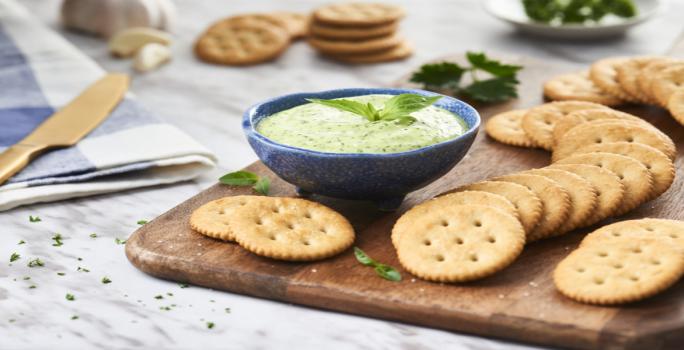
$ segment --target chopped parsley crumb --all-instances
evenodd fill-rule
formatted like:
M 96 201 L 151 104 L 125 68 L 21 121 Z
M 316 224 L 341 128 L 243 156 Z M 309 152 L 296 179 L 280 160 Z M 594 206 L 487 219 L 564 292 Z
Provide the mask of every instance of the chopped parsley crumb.
M 96 233 L 92 233 L 88 236 L 92 238 L 97 238 L 98 237 Z
M 171 307 L 167 306 L 163 306 L 159 308 L 161 309 L 159 310 L 170 311 L 171 309 Z
M 225 308 L 225 312 L 228 313 L 232 312 L 231 311 L 231 309 L 229 308 Z
M 29 221 L 33 223 L 42 221 L 40 217 L 38 216 L 34 216 L 30 215 L 29 217 Z
M 44 262 L 38 258 L 36 258 L 28 262 L 27 266 L 32 268 L 35 267 L 42 267 L 44 266 Z
M 71 320 L 74 320 L 79 319 L 79 316 L 75 315 L 71 317 Z
M 146 220 L 141 220 L 137 221 L 137 224 L 140 225 L 144 225 L 148 223 L 148 221 Z
M 165 298 L 161 295 L 157 295 L 153 298 L 158 299 L 162 299 Z
M 173 296 L 173 293 L 167 292 L 166 295 L 171 296 Z
M 65 274 L 64 272 L 57 272 L 57 275 L 62 276 L 66 275 Z
M 35 285 L 31 285 L 30 284 L 29 289 L 34 289 L 38 287 Z
M 215 300 L 211 299 L 213 300 L 209 300 L 210 302 L 215 303 Z
M 90 272 L 90 270 L 86 268 L 83 268 L 79 266 L 78 268 L 77 266 L 77 271 L 82 272 Z
M 104 284 L 108 284 L 112 282 L 109 278 L 105 276 L 105 277 L 102 278 L 101 282 Z
M 67 293 L 65 297 L 66 299 L 66 300 L 70 301 L 74 301 L 75 300 L 75 296 L 73 294 Z
M 55 243 L 52 244 L 53 246 L 58 247 L 63 245 L 61 233 L 57 233 L 51 238 Z
M 207 322 L 206 324 L 208 329 L 213 329 L 215 325 L 214 322 Z
M 82 261 L 83 259 L 79 257 L 77 259 L 78 261 Z
M 11 254 L 10 259 L 10 263 L 20 259 L 22 257 L 17 253 L 15 252 Z
M 24 278 L 23 276 L 23 280 L 29 280 L 32 278 L 29 276 L 25 276 Z
M 118 244 L 126 244 L 126 241 L 128 240 L 123 240 L 119 238 L 115 238 L 115 243 Z
M 27 243 L 23 240 L 20 240 L 18 243 L 18 245 L 21 245 Z
M 179 286 L 181 288 L 188 288 L 189 286 L 188 284 L 184 283 L 180 283 Z

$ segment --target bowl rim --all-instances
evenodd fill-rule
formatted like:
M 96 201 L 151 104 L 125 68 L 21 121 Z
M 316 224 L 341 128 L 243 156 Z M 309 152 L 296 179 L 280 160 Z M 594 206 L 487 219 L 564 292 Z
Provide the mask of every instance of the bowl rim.
M 368 158 L 391 158 L 408 156 L 418 154 L 453 143 L 477 133 L 481 124 L 481 117 L 476 109 L 469 104 L 459 99 L 449 96 L 429 91 L 419 89 L 399 88 L 345 88 L 311 92 L 305 92 L 289 94 L 276 97 L 254 104 L 244 112 L 242 125 L 244 133 L 248 139 L 252 137 L 262 142 L 283 150 L 304 153 L 321 157 L 329 157 Z M 343 153 L 325 152 L 286 145 L 275 141 L 259 133 L 252 122 L 253 118 L 256 114 L 257 109 L 264 105 L 285 99 L 300 98 L 315 98 L 319 95 L 344 93 L 352 93 L 345 97 L 351 97 L 375 94 L 384 94 L 397 95 L 403 93 L 413 93 L 428 96 L 441 96 L 450 102 L 458 104 L 462 106 L 471 113 L 475 120 L 474 124 L 469 126 L 465 132 L 457 137 L 434 144 L 407 151 L 390 153 Z M 458 116 L 462 119 L 467 123 L 464 117 Z M 442 100 L 436 103 L 437 106 Z

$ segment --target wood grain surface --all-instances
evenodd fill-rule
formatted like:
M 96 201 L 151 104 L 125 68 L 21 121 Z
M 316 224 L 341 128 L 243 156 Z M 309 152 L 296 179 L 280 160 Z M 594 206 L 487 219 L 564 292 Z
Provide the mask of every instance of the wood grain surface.
M 250 193 L 250 189 L 215 185 L 167 212 L 139 229 L 127 240 L 126 255 L 137 268 L 156 277 L 301 305 L 516 341 L 581 349 L 684 349 L 684 282 L 680 282 L 662 294 L 648 300 L 621 307 L 603 307 L 580 304 L 557 294 L 550 275 L 557 263 L 571 251 L 591 228 L 529 245 L 514 264 L 491 277 L 467 284 L 437 284 L 414 279 L 407 271 L 400 269 L 404 279 L 398 283 L 381 280 L 372 269 L 358 264 L 350 250 L 330 259 L 312 263 L 288 263 L 258 257 L 235 245 L 214 240 L 193 232 L 188 225 L 188 217 L 195 208 L 215 198 Z M 448 189 L 494 176 L 546 165 L 551 161 L 548 152 L 501 145 L 486 137 L 482 129 L 468 155 L 448 175 L 410 195 L 397 213 L 379 213 L 371 203 L 316 197 L 312 198 L 343 213 L 354 225 L 357 235 L 355 244 L 377 260 L 400 268 L 390 240 L 390 230 L 398 216 L 408 208 Z M 521 74 L 520 99 L 509 103 L 490 107 L 476 106 L 485 120 L 500 111 L 537 105 L 542 102 L 541 91 L 542 82 L 554 74 L 572 71 L 572 67 L 544 63 L 524 58 L 511 58 L 525 66 Z M 682 177 L 684 158 L 681 154 L 676 158 L 677 177 L 670 190 L 661 197 L 616 220 L 649 217 L 684 219 L 684 181 Z M 641 116 L 668 134 L 680 149 L 684 149 L 684 126 L 678 125 L 663 109 L 648 107 L 628 107 L 625 111 Z M 272 196 L 295 196 L 294 188 L 277 177 L 258 161 L 246 169 L 273 178 Z M 674 54 L 684 58 L 684 42 L 676 46 Z

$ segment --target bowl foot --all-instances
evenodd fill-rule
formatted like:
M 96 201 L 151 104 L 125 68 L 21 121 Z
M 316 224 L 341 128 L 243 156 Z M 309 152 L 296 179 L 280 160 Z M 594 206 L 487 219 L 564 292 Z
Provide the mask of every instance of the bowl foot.
M 296 192 L 300 197 L 307 198 L 311 196 L 312 194 L 312 193 L 303 189 L 299 187 L 296 187 Z
M 375 201 L 376 205 L 379 210 L 382 211 L 388 212 L 395 211 L 399 208 L 403 201 L 405 197 L 406 196 L 398 196 L 396 197 L 386 198 L 386 199 Z

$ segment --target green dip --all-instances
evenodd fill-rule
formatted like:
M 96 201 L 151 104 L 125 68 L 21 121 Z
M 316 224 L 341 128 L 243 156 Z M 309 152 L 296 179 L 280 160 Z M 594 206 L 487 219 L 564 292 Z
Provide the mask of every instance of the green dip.
M 431 106 L 409 114 L 417 120 L 409 125 L 403 125 L 395 121 L 369 121 L 362 116 L 319 104 L 307 103 L 266 117 L 258 123 L 256 128 L 259 133 L 276 142 L 291 146 L 323 152 L 338 153 L 393 153 L 412 150 L 439 143 L 462 135 L 467 129 L 465 122 L 455 114 L 439 107 Z M 392 95 L 365 95 L 344 98 L 364 103 L 371 103 L 379 110 Z

